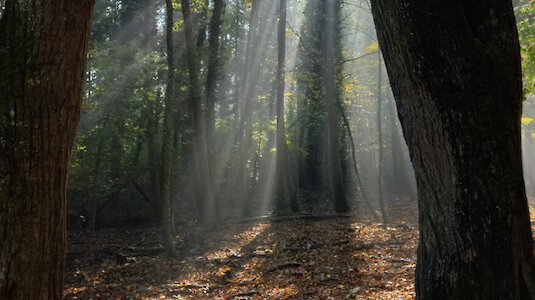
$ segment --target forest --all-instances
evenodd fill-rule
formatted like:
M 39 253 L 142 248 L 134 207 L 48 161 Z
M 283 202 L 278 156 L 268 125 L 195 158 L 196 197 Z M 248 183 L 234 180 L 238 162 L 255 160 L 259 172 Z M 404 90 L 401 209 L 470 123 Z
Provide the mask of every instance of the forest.
M 470 299 L 535 300 L 535 0 L 91 0 L 0 0 L 0 299 Z

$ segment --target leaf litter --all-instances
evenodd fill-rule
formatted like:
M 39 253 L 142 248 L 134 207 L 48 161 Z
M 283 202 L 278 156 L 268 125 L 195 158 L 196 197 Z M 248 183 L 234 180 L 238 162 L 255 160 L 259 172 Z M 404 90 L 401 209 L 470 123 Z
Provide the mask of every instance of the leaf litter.
M 179 259 L 169 260 L 161 254 L 157 231 L 153 229 L 111 230 L 99 232 L 91 239 L 81 234 L 70 234 L 69 253 L 67 257 L 65 299 L 297 299 L 415 299 L 414 278 L 418 237 L 417 224 L 398 219 L 387 225 L 355 218 L 329 218 L 316 220 L 298 219 L 271 223 L 266 220 L 245 224 L 231 224 L 212 231 L 204 231 L 192 225 L 181 227 L 177 239 Z M 532 209 L 531 218 L 535 222 L 535 213 Z

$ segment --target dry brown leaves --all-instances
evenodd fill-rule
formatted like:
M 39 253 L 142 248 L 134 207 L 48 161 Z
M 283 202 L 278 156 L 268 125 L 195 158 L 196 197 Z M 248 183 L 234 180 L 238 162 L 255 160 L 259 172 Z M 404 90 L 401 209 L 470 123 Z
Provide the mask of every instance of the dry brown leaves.
M 161 256 L 143 256 L 129 259 L 126 264 L 118 265 L 113 256 L 98 260 L 75 260 L 68 264 L 67 272 L 66 299 L 414 299 L 414 275 L 418 234 L 416 224 L 397 222 L 388 226 L 351 219 L 328 219 L 312 221 L 298 220 L 270 224 L 266 222 L 251 224 L 233 225 L 208 233 L 185 228 L 181 239 L 176 241 L 182 246 L 179 260 L 168 260 Z M 156 233 L 125 232 L 103 233 L 92 244 L 92 248 L 109 244 L 134 244 L 150 235 L 157 241 Z M 72 245 L 73 253 L 88 245 L 80 239 L 74 238 Z M 535 211 L 531 211 L 532 220 L 535 220 Z

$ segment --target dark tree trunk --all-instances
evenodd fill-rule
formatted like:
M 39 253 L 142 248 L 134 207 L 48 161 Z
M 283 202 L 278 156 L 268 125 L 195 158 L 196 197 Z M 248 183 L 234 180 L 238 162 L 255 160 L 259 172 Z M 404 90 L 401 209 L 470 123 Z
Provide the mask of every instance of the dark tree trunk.
M 188 100 L 194 126 L 194 149 L 193 149 L 196 173 L 194 178 L 198 203 L 201 209 L 200 222 L 210 226 L 218 222 L 219 220 L 215 196 L 211 180 L 211 174 L 208 162 L 208 152 L 205 138 L 203 132 L 201 106 L 201 88 L 198 70 L 199 62 L 193 32 L 193 27 L 190 4 L 190 0 L 181 0 L 182 11 L 184 19 L 184 30 L 186 39 L 187 57 L 187 61 L 190 85 L 189 88 L 190 95 Z
M 216 113 L 215 109 L 216 97 L 217 83 L 221 65 L 220 58 L 220 37 L 222 21 L 222 17 L 224 10 L 225 4 L 224 0 L 214 0 L 214 6 L 210 23 L 209 48 L 208 68 L 206 82 L 206 121 L 205 136 L 208 149 L 208 160 L 211 176 L 210 180 L 214 189 L 218 186 L 214 179 L 219 170 L 217 167 L 217 148 L 214 135 L 215 131 L 215 119 Z M 218 208 L 219 212 L 219 202 L 217 202 Z
M 328 134 L 327 148 L 328 164 L 327 169 L 329 173 L 328 178 L 331 196 L 333 200 L 335 211 L 340 212 L 346 212 L 349 208 L 346 201 L 340 154 L 340 145 L 339 141 L 340 133 L 337 113 L 336 112 L 337 99 L 336 84 L 336 59 L 335 55 L 336 25 L 335 1 L 339 0 L 325 0 L 325 25 L 324 50 L 325 57 L 324 68 L 324 84 L 326 103 Z
M 176 256 L 173 238 L 173 231 L 172 190 L 172 181 L 173 151 L 172 141 L 174 134 L 174 114 L 175 80 L 174 52 L 173 43 L 173 27 L 174 23 L 173 16 L 173 0 L 166 0 L 166 30 L 168 77 L 165 100 L 164 123 L 163 134 L 162 153 L 161 200 L 160 202 L 161 216 L 162 236 L 166 255 L 172 258 Z
M 388 102 L 390 122 L 391 138 L 392 164 L 392 184 L 394 195 L 405 198 L 409 201 L 417 201 L 417 194 L 414 180 L 410 171 L 411 166 L 405 160 L 405 150 L 403 146 L 404 141 L 396 123 L 397 117 L 395 105 L 396 105 L 392 96 L 389 96 L 389 101 Z
M 145 117 L 147 121 L 147 125 L 146 134 L 148 153 L 149 172 L 152 200 L 154 205 L 155 217 L 158 223 L 161 223 L 161 201 L 160 172 L 161 168 L 159 163 L 158 128 L 159 128 L 157 119 L 158 115 L 156 108 L 157 104 L 150 100 L 148 93 L 145 97 Z M 157 102 L 161 98 L 160 93 L 157 93 Z
M 422 1 L 374 0 L 372 6 L 380 43 L 398 107 L 398 112 L 409 148 L 418 186 L 420 235 L 416 281 L 417 299 L 530 299 L 529 289 L 534 300 L 533 243 L 522 171 L 520 129 L 522 85 L 518 39 L 511 2 L 494 0 L 485 1 L 435 0 Z
M 289 163 L 284 116 L 285 72 L 286 42 L 286 27 L 287 5 L 286 0 L 279 0 L 279 7 L 278 32 L 278 54 L 277 77 L 277 96 L 276 105 L 277 119 L 276 142 L 276 182 L 275 186 L 276 190 L 275 194 L 275 211 L 278 213 L 285 213 L 289 208 L 293 213 L 298 210 L 296 198 L 292 197 L 290 179 L 288 165 Z
M 42 0 L 24 1 L 8 0 L 0 22 L 0 222 L 0 299 L 62 299 L 65 249 L 65 225 L 67 166 L 79 118 L 91 12 L 93 4 L 91 0 L 72 1 L 68 0 L 50 2 Z
M 216 95 L 217 79 L 221 63 L 219 62 L 220 45 L 220 41 L 219 43 L 222 21 L 222 16 L 224 8 L 224 0 L 214 0 L 214 7 L 210 24 L 209 48 L 210 48 L 209 54 L 208 69 L 206 83 L 207 94 L 206 101 L 207 118 L 206 123 L 206 138 L 208 143 L 213 150 L 213 137 L 215 129 L 215 109 Z

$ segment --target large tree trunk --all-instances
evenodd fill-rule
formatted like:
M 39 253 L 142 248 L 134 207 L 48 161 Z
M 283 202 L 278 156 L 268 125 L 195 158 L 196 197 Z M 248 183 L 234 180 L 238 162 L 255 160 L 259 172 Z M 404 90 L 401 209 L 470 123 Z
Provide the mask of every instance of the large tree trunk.
M 329 173 L 328 178 L 331 196 L 333 200 L 335 211 L 340 212 L 345 212 L 349 209 L 346 199 L 342 170 L 339 141 L 340 135 L 338 116 L 336 112 L 337 99 L 336 84 L 336 59 L 335 55 L 336 35 L 336 14 L 335 9 L 336 7 L 335 0 L 325 0 L 325 25 L 324 50 L 325 57 L 324 66 L 324 77 L 325 82 L 324 86 L 325 92 L 327 117 L 328 135 L 328 145 L 327 156 L 328 165 L 327 169 Z
M 528 290 L 534 286 L 533 267 L 533 243 L 522 172 L 520 128 L 522 89 L 519 47 L 511 1 L 379 0 L 373 0 L 372 5 L 380 42 L 398 107 L 398 112 L 409 148 L 417 179 L 419 203 L 420 242 L 416 275 L 416 299 L 530 299 Z
M 62 299 L 65 246 L 65 222 L 67 166 L 79 118 L 91 12 L 93 4 L 92 0 L 73 1 L 69 0 L 48 1 L 42 0 L 24 1 L 8 0 L 0 24 L 0 225 L 0 299 Z

